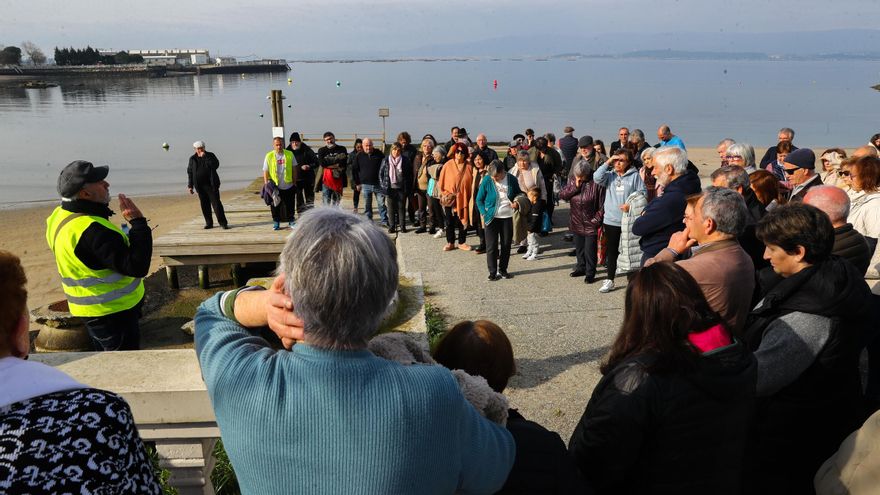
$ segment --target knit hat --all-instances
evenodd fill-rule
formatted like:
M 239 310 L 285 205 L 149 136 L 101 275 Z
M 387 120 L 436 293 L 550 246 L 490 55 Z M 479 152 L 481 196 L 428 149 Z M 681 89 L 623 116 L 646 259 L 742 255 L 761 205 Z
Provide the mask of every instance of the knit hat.
M 57 183 L 57 191 L 62 198 L 74 198 L 79 191 L 87 184 L 101 181 L 105 179 L 109 172 L 109 166 L 104 166 L 96 167 L 90 162 L 78 160 L 67 165 L 60 173 Z
M 578 141 L 578 148 L 592 147 L 594 143 L 592 136 L 586 135 L 581 137 L 580 137 Z
M 794 165 L 799 168 L 811 170 L 815 169 L 815 156 L 813 150 L 806 148 L 800 148 L 790 153 L 785 159 L 784 162 Z
M 205 145 L 204 141 L 198 140 L 200 141 L 195 141 L 193 144 L 193 148 L 205 148 Z
M 294 142 L 302 142 L 302 140 L 299 133 L 297 132 L 293 132 L 290 136 L 290 137 L 289 141 Z

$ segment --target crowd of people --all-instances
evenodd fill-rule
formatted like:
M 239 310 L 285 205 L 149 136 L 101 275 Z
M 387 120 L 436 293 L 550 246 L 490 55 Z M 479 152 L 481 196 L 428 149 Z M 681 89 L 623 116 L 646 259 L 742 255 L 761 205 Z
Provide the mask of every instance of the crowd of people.
M 718 144 L 719 164 L 704 189 L 681 138 L 664 125 L 657 130 L 658 147 L 649 147 L 639 129 L 621 128 L 608 158 L 589 135 L 575 138 L 570 127 L 557 144 L 553 136 L 515 135 L 502 162 L 481 134 L 473 146 L 462 128 L 453 128 L 452 139 L 443 145 L 427 135 L 416 150 L 404 132 L 387 157 L 366 138 L 353 155 L 338 149 L 330 132 L 319 165 L 323 201 L 338 205 L 343 179 L 364 197 L 364 212 L 310 207 L 296 170 L 303 144 L 287 150 L 279 137 L 265 160 L 265 178 L 304 206 L 279 258 L 278 274 L 270 288 L 246 287 L 215 294 L 195 314 L 195 348 L 226 448 L 245 493 L 721 493 L 740 494 L 869 493 L 880 469 L 880 452 L 862 444 L 858 458 L 839 446 L 861 426 L 876 437 L 880 420 L 880 303 L 864 279 L 876 275 L 880 214 L 880 158 L 873 142 L 847 156 L 839 147 L 819 154 L 823 172 L 817 174 L 814 151 L 793 146 L 794 132 L 786 128 L 758 165 L 753 147 L 727 138 Z M 533 260 L 540 252 L 539 238 L 553 226 L 556 200 L 568 201 L 576 264 L 571 274 L 593 284 L 602 260 L 608 273 L 600 292 L 613 291 L 616 275 L 626 273 L 624 320 L 601 365 L 601 376 L 568 443 L 507 405 L 503 393 L 516 370 L 513 348 L 503 330 L 489 320 L 464 321 L 451 328 L 430 354 L 423 343 L 403 337 L 395 353 L 374 337 L 394 298 L 399 278 L 395 242 L 372 221 L 372 196 L 389 233 L 407 233 L 407 219 L 418 233 L 445 233 L 445 250 L 485 251 L 490 281 L 513 277 L 507 266 L 514 248 Z M 0 376 L 32 376 L 0 389 L 0 445 L 15 445 L 15 456 L 0 455 L 0 488 L 12 492 L 93 490 L 155 493 L 159 490 L 124 401 L 109 393 L 91 390 L 50 368 L 28 362 L 25 278 L 17 257 L 0 251 Z M 106 205 L 107 169 L 76 161 L 62 172 L 58 190 L 67 201 L 48 220 L 47 239 L 58 257 L 67 297 L 84 311 L 139 309 L 143 286 L 108 268 L 102 271 L 78 244 L 114 233 L 130 252 L 128 234 L 112 226 L 90 202 Z M 72 431 L 89 445 L 77 451 L 77 476 L 70 476 L 44 447 L 65 444 Z M 47 422 L 42 419 L 72 408 L 94 408 L 94 416 Z M 122 204 L 133 228 L 150 230 L 131 202 Z M 267 327 L 278 337 L 275 345 L 255 331 Z M 277 216 L 274 220 L 295 224 L 284 206 Z M 465 241 L 471 229 L 480 242 L 474 250 Z M 863 350 L 869 359 L 865 378 L 859 367 Z

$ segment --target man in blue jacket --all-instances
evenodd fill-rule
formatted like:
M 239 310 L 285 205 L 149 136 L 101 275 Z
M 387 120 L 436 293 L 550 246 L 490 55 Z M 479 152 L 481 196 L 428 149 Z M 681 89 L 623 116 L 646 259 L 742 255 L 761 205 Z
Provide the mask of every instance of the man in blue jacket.
M 644 266 L 646 260 L 655 256 L 666 246 L 672 234 L 681 229 L 686 203 L 686 197 L 701 192 L 701 183 L 697 174 L 688 170 L 688 160 L 686 151 L 675 146 L 669 146 L 654 152 L 652 174 L 657 180 L 657 185 L 664 185 L 663 195 L 650 202 L 644 212 L 633 224 L 632 231 L 634 235 L 641 237 L 640 244 L 642 251 L 641 265 Z

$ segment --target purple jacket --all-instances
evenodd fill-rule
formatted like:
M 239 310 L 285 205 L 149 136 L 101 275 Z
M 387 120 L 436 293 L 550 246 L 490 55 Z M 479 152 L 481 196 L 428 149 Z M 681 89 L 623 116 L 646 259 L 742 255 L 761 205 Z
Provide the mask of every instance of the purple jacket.
M 593 179 L 583 183 L 579 187 L 575 185 L 574 181 L 570 181 L 560 192 L 560 198 L 570 202 L 570 229 L 574 234 L 582 236 L 596 236 L 603 220 L 604 212 L 603 206 L 605 197 L 605 188 L 600 186 Z

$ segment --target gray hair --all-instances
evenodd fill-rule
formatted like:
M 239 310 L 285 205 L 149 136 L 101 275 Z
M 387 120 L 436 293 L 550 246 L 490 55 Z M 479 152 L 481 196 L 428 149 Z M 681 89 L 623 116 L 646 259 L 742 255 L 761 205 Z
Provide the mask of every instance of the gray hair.
M 497 159 L 493 159 L 486 167 L 487 176 L 494 177 L 501 171 L 507 172 L 505 168 L 501 161 Z
M 630 133 L 628 141 L 634 143 L 641 142 L 645 142 L 645 137 L 643 131 L 639 129 L 633 129 Z
M 396 249 L 390 238 L 365 218 L 330 207 L 313 209 L 304 214 L 288 238 L 280 256 L 279 273 L 286 275 L 286 290 L 294 302 L 296 315 L 304 322 L 304 330 L 311 345 L 333 349 L 351 349 L 364 347 L 377 330 L 380 322 L 386 313 L 398 287 L 398 270 Z
M 716 147 L 723 146 L 725 146 L 725 150 L 726 149 L 731 145 L 735 144 L 736 142 L 734 139 L 730 138 L 725 138 L 720 141 Z
M 784 127 L 779 130 L 779 133 L 783 133 L 788 134 L 791 138 L 793 140 L 795 135 L 795 131 L 794 130 L 790 128 Z
M 643 162 L 648 159 L 652 158 L 654 154 L 657 149 L 652 147 L 649 147 L 644 150 L 640 153 L 640 158 Z
M 803 203 L 811 205 L 826 213 L 833 224 L 845 223 L 851 208 L 851 199 L 843 190 L 835 186 L 827 185 L 822 185 L 810 188 L 807 194 L 803 199 Z
M 659 166 L 661 171 L 666 166 L 671 166 L 675 175 L 685 174 L 687 170 L 688 159 L 686 151 L 674 146 L 661 148 L 656 150 L 652 157 L 654 162 L 654 167 Z
M 751 168 L 755 167 L 755 152 L 753 147 L 747 143 L 734 143 L 727 148 L 726 153 L 729 155 L 742 157 L 744 161 L 744 168 Z
M 575 177 L 580 177 L 584 178 L 588 177 L 592 175 L 592 170 L 588 161 L 586 160 L 578 160 L 574 165 L 570 174 Z
M 520 150 L 517 154 L 516 156 L 518 161 L 524 160 L 530 162 L 531 160 L 529 153 L 525 150 Z
M 726 165 L 712 172 L 710 177 L 713 181 L 718 177 L 725 177 L 727 184 L 727 188 L 735 190 L 739 187 L 742 187 L 744 191 L 750 188 L 750 182 L 748 174 L 743 167 L 732 165 Z
M 713 219 L 719 232 L 735 237 L 741 235 L 747 225 L 748 211 L 744 199 L 740 193 L 730 189 L 711 186 L 706 189 L 702 199 L 702 205 L 701 212 L 703 217 Z

